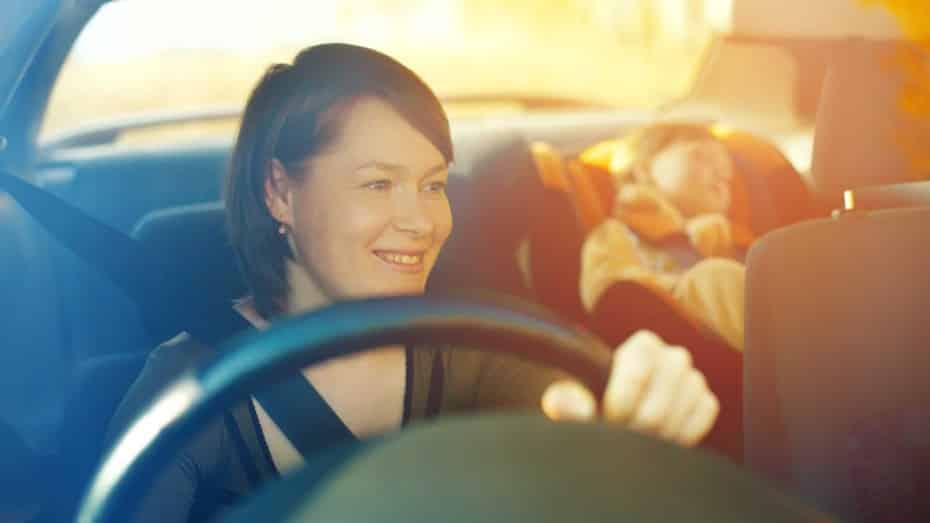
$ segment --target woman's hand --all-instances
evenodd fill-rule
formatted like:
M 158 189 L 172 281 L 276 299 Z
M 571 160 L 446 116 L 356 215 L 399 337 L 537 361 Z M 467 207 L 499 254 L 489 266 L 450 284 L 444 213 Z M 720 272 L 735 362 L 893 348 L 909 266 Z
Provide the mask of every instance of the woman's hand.
M 693 367 L 690 354 L 686 349 L 667 345 L 653 333 L 639 330 L 615 351 L 612 371 L 600 408 L 591 392 L 578 382 L 563 381 L 552 384 L 543 394 L 542 407 L 547 416 L 554 420 L 590 421 L 600 415 L 607 421 L 622 424 L 634 430 L 689 447 L 695 445 L 710 431 L 719 412 L 718 399 L 708 388 L 703 374 Z

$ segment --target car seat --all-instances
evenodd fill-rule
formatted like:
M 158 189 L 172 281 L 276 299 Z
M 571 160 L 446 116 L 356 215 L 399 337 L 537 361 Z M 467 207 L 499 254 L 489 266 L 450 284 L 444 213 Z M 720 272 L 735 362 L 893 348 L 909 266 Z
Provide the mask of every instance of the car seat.
M 837 52 L 825 78 L 816 120 L 816 128 L 811 171 L 819 204 L 828 210 L 843 206 L 842 194 L 844 190 L 916 181 L 929 175 L 925 167 L 915 166 L 907 153 L 908 144 L 925 151 L 930 139 L 930 120 L 905 112 L 906 69 L 900 65 L 903 53 L 915 53 L 927 61 L 926 52 L 919 45 L 896 41 L 851 40 Z
M 908 166 L 899 149 L 881 133 L 898 128 L 884 120 L 898 93 L 894 88 L 872 89 L 870 85 L 884 82 L 885 71 L 874 58 L 877 49 L 885 49 L 886 43 L 852 42 L 852 48 L 866 51 L 865 60 L 840 59 L 832 68 L 822 96 L 815 138 L 814 173 L 822 201 L 840 204 L 840 190 L 853 189 L 845 210 L 830 218 L 801 223 L 770 234 L 752 247 L 747 264 L 745 375 L 746 463 L 755 470 L 852 521 L 926 521 L 930 516 L 930 372 L 930 325 L 925 314 L 930 308 L 930 280 L 925 273 L 930 261 L 926 240 L 930 226 L 930 200 L 926 183 L 884 188 L 865 187 L 908 179 Z M 856 209 L 856 193 L 865 192 L 867 205 Z M 906 208 L 895 208 L 895 201 L 906 202 Z

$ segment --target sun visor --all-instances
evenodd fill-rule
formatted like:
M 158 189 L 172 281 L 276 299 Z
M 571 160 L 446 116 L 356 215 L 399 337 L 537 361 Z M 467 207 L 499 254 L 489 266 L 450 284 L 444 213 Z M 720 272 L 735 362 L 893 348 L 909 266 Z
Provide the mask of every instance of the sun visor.
M 904 35 L 897 21 L 891 13 L 879 6 L 866 6 L 862 0 L 732 0 L 729 32 L 736 35 L 816 39 L 858 37 L 867 39 L 886 40 L 904 39 Z

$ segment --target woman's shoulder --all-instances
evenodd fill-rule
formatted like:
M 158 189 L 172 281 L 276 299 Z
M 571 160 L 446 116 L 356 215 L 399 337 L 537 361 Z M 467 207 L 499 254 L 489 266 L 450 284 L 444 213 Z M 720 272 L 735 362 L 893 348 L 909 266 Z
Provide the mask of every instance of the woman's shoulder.
M 159 345 L 150 352 L 143 368 L 132 387 L 129 394 L 141 392 L 135 389 L 143 388 L 148 393 L 150 389 L 159 388 L 171 381 L 186 370 L 192 368 L 212 355 L 214 351 L 211 347 L 199 342 L 186 333 L 183 333 Z
M 213 352 L 211 348 L 197 341 L 185 334 L 181 334 L 161 344 L 150 352 L 141 371 L 124 396 L 110 421 L 108 433 L 108 440 L 126 428 L 136 415 L 149 405 L 156 395 L 182 373 L 205 359 Z
M 151 365 L 168 368 L 185 367 L 200 362 L 215 353 L 213 348 L 194 339 L 188 333 L 184 332 L 161 344 L 151 351 L 148 357 L 147 366 Z

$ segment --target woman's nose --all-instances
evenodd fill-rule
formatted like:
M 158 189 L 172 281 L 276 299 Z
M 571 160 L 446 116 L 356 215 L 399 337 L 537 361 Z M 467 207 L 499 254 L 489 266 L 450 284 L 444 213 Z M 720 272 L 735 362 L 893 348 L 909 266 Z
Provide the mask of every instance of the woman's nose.
M 433 218 L 430 213 L 428 202 L 424 202 L 420 196 L 419 191 L 414 190 L 412 191 L 403 191 L 396 199 L 393 223 L 395 228 L 400 231 L 406 232 L 420 236 L 428 235 L 432 233 L 435 225 Z

